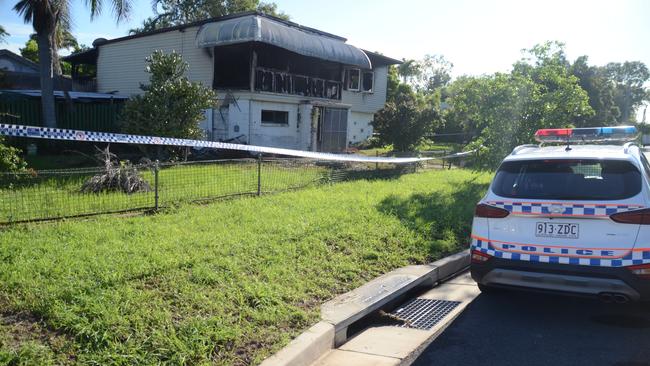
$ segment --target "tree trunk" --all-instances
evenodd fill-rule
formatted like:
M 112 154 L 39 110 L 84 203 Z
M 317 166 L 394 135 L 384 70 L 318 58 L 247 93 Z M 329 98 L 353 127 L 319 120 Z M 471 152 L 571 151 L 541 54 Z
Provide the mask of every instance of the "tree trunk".
M 38 33 L 37 37 L 39 60 L 41 88 L 41 97 L 43 126 L 48 127 L 56 127 L 55 99 L 54 98 L 54 84 L 52 64 L 52 52 L 51 35 L 47 34 Z

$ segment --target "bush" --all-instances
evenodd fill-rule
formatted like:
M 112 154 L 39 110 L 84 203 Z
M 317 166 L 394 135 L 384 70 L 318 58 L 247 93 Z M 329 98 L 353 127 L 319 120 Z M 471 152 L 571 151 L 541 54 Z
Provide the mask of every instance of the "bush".
M 199 122 L 204 119 L 204 110 L 213 107 L 216 103 L 216 95 L 213 90 L 195 82 L 190 82 L 184 75 L 188 67 L 180 55 L 174 52 L 165 55 L 162 51 L 156 51 L 147 60 L 147 71 L 150 75 L 150 84 L 141 86 L 141 89 L 146 93 L 134 97 L 127 102 L 121 116 L 121 126 L 124 132 L 132 134 L 195 139 L 202 137 L 202 131 L 199 127 Z M 160 148 L 156 154 L 160 155 Z
M 384 108 L 376 114 L 373 124 L 375 131 L 378 132 L 381 144 L 386 145 L 392 145 L 396 151 L 411 151 L 421 142 L 428 133 L 431 133 L 439 120 L 438 114 L 427 101 L 418 99 L 417 95 L 406 85 L 402 84 L 399 89 L 393 101 L 388 102 Z
M 19 149 L 9 146 L 3 144 L 4 140 L 1 136 L 0 138 L 0 172 L 17 172 L 24 171 L 27 165 L 20 155 L 23 152 Z

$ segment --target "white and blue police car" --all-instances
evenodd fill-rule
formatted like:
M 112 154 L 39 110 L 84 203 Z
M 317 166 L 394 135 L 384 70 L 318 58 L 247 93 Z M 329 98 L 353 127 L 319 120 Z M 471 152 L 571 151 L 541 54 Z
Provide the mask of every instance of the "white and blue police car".
M 499 287 L 517 288 L 595 296 L 609 302 L 626 302 L 630 300 L 650 301 L 650 164 L 642 149 L 632 142 L 638 135 L 635 127 L 613 127 L 564 129 L 546 129 L 537 131 L 535 136 L 540 145 L 526 145 L 515 148 L 500 165 L 486 195 L 477 205 L 473 222 L 471 240 L 471 275 L 483 291 Z M 561 143 L 561 145 L 543 146 L 549 143 Z

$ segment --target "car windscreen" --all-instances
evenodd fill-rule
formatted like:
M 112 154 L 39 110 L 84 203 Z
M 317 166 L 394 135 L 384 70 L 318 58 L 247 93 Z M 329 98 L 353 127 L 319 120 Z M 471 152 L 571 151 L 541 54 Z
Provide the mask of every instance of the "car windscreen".
M 641 191 L 642 183 L 641 175 L 638 169 L 628 161 L 615 160 L 578 159 L 576 160 L 528 160 L 503 162 L 497 172 L 492 187 L 494 193 L 503 197 L 525 199 L 579 200 L 618 200 L 633 197 Z

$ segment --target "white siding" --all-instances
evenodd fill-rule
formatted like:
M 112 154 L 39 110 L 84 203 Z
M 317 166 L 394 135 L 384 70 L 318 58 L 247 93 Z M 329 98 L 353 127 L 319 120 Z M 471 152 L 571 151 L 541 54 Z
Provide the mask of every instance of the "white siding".
M 342 94 L 342 104 L 349 104 L 353 107 L 350 109 L 354 112 L 362 112 L 374 114 L 383 108 L 386 101 L 387 79 L 387 74 L 388 70 L 387 66 L 382 66 L 373 70 L 374 72 L 374 89 L 372 93 L 354 92 L 344 90 Z
M 251 135 L 250 141 L 252 145 L 289 148 L 297 149 L 301 147 L 300 138 L 297 122 L 298 108 L 298 104 L 291 104 L 272 102 L 251 101 L 250 107 Z M 288 125 L 283 125 L 263 124 L 261 121 L 261 110 L 288 111 Z
M 347 134 L 349 143 L 353 144 L 364 141 L 372 136 L 373 129 L 372 122 L 375 114 L 369 113 L 350 112 L 348 119 L 348 132 Z
M 190 80 L 200 82 L 207 87 L 211 87 L 213 78 L 213 61 L 206 49 L 198 48 L 195 43 L 195 37 L 199 27 L 192 27 L 187 29 L 166 32 L 100 45 L 99 50 L 97 77 L 98 92 L 104 92 L 117 91 L 121 94 L 129 95 L 142 93 L 140 84 L 148 84 L 150 75 L 145 72 L 145 59 L 156 50 L 161 50 L 168 53 L 175 49 L 189 65 L 187 76 Z

